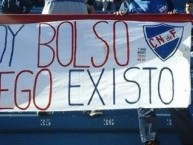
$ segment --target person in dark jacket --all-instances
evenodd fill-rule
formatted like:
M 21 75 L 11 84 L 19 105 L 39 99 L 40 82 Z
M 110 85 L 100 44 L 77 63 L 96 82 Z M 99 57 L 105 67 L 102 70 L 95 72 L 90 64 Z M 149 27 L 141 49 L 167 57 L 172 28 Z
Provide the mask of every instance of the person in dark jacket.
M 94 6 L 94 2 L 96 1 L 92 0 L 86 0 L 87 7 L 88 13 L 88 14 L 92 14 L 95 13 Z

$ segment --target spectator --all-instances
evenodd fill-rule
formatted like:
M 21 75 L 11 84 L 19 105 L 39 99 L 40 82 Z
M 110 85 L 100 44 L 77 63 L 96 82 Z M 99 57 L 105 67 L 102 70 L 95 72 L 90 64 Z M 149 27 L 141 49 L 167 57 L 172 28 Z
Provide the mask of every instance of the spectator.
M 66 14 L 83 14 L 94 13 L 94 9 L 93 5 L 94 1 L 92 0 L 45 0 L 45 4 L 43 9 L 42 14 L 57 14 L 61 13 Z M 88 114 L 90 116 L 97 116 L 102 114 L 102 112 L 97 110 L 92 110 L 90 111 L 84 111 L 84 113 Z M 38 115 L 48 115 L 48 113 L 46 112 L 38 112 Z
M 95 4 L 94 7 L 97 12 L 103 12 L 105 10 L 104 5 L 104 0 L 95 0 Z
M 114 0 L 116 8 L 114 9 L 117 11 L 118 11 L 121 5 L 124 0 Z
M 172 14 L 174 9 L 174 8 L 173 4 L 171 0 L 125 0 L 122 4 L 119 11 L 114 14 L 120 15 L 124 15 L 130 13 L 138 13 L 136 14 L 143 13 L 148 13 L 152 14 L 159 13 L 167 13 Z M 177 132 L 181 140 L 183 145 L 193 145 L 193 125 L 191 115 L 188 109 L 183 109 L 171 108 L 173 109 L 169 109 L 171 116 L 172 119 Z M 138 110 L 139 122 L 139 128 L 140 132 L 141 140 L 144 145 L 159 145 L 159 141 L 157 141 L 157 132 L 155 126 L 156 113 L 155 113 L 154 109 L 139 108 Z
M 185 5 L 185 13 L 188 14 L 193 14 L 193 1 L 189 0 L 187 0 L 187 1 Z
M 95 0 L 86 0 L 87 7 L 88 13 L 89 14 L 95 13 L 94 6 L 94 4 Z
M 112 12 L 116 11 L 116 7 L 115 2 L 117 0 L 104 0 L 103 3 L 103 9 L 101 10 L 105 11 Z
M 62 14 L 60 13 L 67 14 L 88 14 L 88 12 L 86 2 L 85 0 L 45 0 L 45 4 L 43 8 L 42 14 Z
M 2 13 L 5 14 L 21 14 L 30 13 L 31 9 L 33 8 L 33 4 L 32 1 L 28 0 L 2 0 Z
M 113 12 L 116 11 L 116 5 L 115 1 L 117 0 L 95 0 L 95 7 L 96 11 L 101 12 L 105 12 L 105 13 L 109 12 Z
M 86 4 L 87 0 L 45 0 L 44 6 L 42 12 L 42 14 L 88 14 L 87 4 L 86 6 Z M 41 111 L 36 113 L 40 116 L 46 116 L 50 114 L 50 112 L 44 112 Z
M 188 14 L 193 14 L 193 1 L 189 0 L 187 0 L 185 4 L 185 13 Z M 191 54 L 193 54 L 193 28 L 192 30 L 192 35 L 191 40 L 192 38 L 191 49 Z
M 192 117 L 190 112 L 188 108 L 171 108 L 173 109 L 169 109 L 174 126 L 181 140 L 182 144 L 183 145 L 193 145 L 193 126 Z M 186 1 L 185 13 L 190 14 L 193 12 L 192 10 L 193 2 L 193 1 L 189 0 Z

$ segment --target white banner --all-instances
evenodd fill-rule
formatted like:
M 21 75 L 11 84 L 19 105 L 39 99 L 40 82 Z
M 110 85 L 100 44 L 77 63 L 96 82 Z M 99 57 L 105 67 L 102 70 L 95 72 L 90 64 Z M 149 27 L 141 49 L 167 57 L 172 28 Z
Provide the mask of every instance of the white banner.
M 182 107 L 187 107 L 190 103 L 190 56 L 191 34 L 191 22 L 175 23 L 141 22 L 133 21 L 99 20 L 69 20 L 67 21 L 61 21 L 42 23 L 0 25 L 0 99 L 0 111 L 36 111 L 40 110 L 55 111 L 89 110 L 104 109 L 125 109 L 143 107 L 159 108 Z

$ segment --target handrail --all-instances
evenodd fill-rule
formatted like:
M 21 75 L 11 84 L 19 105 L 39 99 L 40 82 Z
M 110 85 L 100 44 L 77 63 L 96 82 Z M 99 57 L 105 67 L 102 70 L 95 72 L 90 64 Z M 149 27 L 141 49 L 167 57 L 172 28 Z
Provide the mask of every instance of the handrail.
M 193 22 L 193 17 L 192 15 L 182 14 L 176 14 L 172 15 L 164 14 L 157 14 L 153 15 L 147 14 L 143 14 L 137 15 L 139 14 L 133 14 L 121 16 L 119 16 L 111 14 L 100 14 L 82 15 L 76 15 L 54 14 L 50 15 L 34 14 L 1 14 L 0 17 L 0 24 L 4 24 L 29 23 L 45 22 L 52 21 L 72 20 L 74 19 L 78 20 L 78 19 L 82 20 L 87 19 L 91 19 L 110 20 L 117 20 L 122 21 L 120 20 L 139 21 L 148 21 L 167 22 Z

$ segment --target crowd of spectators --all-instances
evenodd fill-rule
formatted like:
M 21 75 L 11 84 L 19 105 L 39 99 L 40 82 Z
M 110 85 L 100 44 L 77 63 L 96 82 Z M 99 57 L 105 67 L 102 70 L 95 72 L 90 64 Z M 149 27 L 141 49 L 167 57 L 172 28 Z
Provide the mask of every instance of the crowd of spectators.
M 42 11 L 42 9 L 45 3 L 45 0 L 0 0 L 1 6 L 1 12 L 3 13 L 23 13 L 41 13 Z M 96 13 L 112 13 L 119 10 L 119 8 L 121 4 L 124 0 L 85 0 L 85 2 L 87 2 L 89 13 L 93 13 L 93 9 L 95 12 Z M 16 10 L 12 10 L 15 8 L 10 8 L 11 10 L 6 9 L 5 12 L 3 12 L 4 7 L 8 7 L 6 5 L 8 1 L 18 1 L 17 4 L 19 5 L 20 9 L 20 11 L 19 12 Z M 22 6 L 24 10 L 22 11 L 21 12 L 22 7 L 21 9 Z
M 85 0 L 85 3 L 86 1 L 89 7 L 89 11 L 90 9 L 92 14 L 94 9 L 95 11 L 95 13 L 112 13 L 119 10 L 121 3 L 125 0 Z M 16 1 L 20 8 L 24 6 L 24 12 L 25 13 L 42 13 L 42 10 L 46 0 L 0 0 L 0 12 L 4 13 L 2 11 L 3 6 L 7 6 L 5 5 L 7 1 L 12 2 Z M 175 1 L 174 4 L 175 4 L 175 8 L 177 8 L 179 12 L 180 12 L 184 10 L 184 6 L 185 2 L 179 1 Z M 24 5 L 22 4 L 20 3 L 25 3 Z M 26 5 L 28 5 L 28 7 L 25 6 Z M 34 5 L 33 6 L 33 7 L 30 6 Z M 32 5 L 29 4 L 31 3 Z M 90 6 L 91 4 L 91 8 Z M 29 10 L 30 8 L 30 12 Z M 11 13 L 13 13 L 12 11 Z M 27 11 L 26 9 L 27 8 Z

